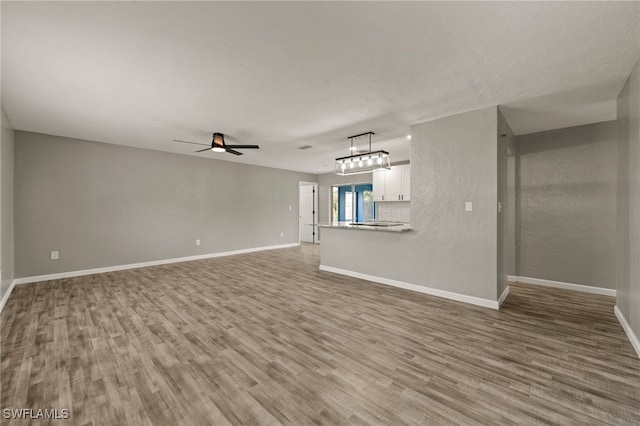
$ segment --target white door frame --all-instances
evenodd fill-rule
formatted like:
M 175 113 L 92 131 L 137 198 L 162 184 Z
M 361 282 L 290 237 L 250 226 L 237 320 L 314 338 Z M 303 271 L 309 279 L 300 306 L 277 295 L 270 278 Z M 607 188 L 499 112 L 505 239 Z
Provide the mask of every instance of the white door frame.
M 315 244 L 319 243 L 318 238 L 318 226 L 317 228 L 318 220 L 318 206 L 319 208 L 318 199 L 319 195 L 318 186 L 318 182 L 299 181 L 299 186 L 298 197 L 299 195 L 298 204 L 298 210 L 300 207 L 300 187 L 305 186 L 313 186 L 314 195 L 313 198 L 313 222 L 314 226 L 313 233 L 313 240 Z M 298 221 L 299 239 L 299 243 L 301 243 L 300 234 L 300 211 L 298 211 Z

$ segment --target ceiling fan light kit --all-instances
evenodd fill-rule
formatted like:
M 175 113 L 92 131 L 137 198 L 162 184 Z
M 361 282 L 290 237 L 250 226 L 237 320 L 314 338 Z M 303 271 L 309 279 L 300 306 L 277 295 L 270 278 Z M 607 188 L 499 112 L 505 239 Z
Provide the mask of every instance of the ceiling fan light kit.
M 367 135 L 369 139 L 369 151 L 365 153 L 361 153 L 338 158 L 336 159 L 334 173 L 338 175 L 352 175 L 382 170 L 387 170 L 391 169 L 389 152 L 383 150 L 371 151 L 371 136 L 375 134 L 372 131 L 361 134 L 348 137 L 351 144 L 350 148 L 350 152 L 355 152 L 353 145 L 353 139 Z
M 215 133 L 213 134 L 212 145 L 211 150 L 214 152 L 225 152 L 226 150 L 225 151 L 224 135 L 221 133 Z

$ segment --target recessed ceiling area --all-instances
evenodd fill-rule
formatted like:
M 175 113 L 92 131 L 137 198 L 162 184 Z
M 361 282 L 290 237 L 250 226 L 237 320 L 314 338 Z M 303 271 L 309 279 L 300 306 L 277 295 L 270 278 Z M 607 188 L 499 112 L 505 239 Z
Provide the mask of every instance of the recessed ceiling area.
M 335 157 L 348 155 L 348 136 L 373 130 L 373 149 L 389 150 L 394 162 L 410 159 L 407 137 L 411 124 L 493 105 L 505 105 L 505 116 L 517 134 L 606 120 L 615 117 L 615 100 L 639 54 L 639 4 L 635 2 L 453 2 L 343 2 L 2 2 L 2 106 L 15 129 L 315 173 L 331 173 Z M 261 149 L 239 156 L 193 153 L 193 146 L 171 142 L 175 138 L 210 144 L 212 132 L 223 132 L 239 144 L 259 144 Z

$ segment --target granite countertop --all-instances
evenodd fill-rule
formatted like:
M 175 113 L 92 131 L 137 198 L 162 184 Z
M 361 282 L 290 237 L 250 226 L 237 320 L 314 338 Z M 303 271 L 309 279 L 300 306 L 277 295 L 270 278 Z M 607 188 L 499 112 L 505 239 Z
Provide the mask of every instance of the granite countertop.
M 321 223 L 317 226 L 325 228 L 334 228 L 360 230 L 390 232 L 406 232 L 411 230 L 410 223 L 392 222 L 374 221 L 369 224 L 355 224 L 350 221 L 340 221 L 336 222 Z

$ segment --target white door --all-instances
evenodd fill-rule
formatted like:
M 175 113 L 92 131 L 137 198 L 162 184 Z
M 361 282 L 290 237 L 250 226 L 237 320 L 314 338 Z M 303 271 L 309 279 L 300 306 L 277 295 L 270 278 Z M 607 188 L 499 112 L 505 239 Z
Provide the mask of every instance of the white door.
M 314 185 L 304 185 L 299 188 L 299 224 L 300 242 L 315 242 L 314 233 Z

